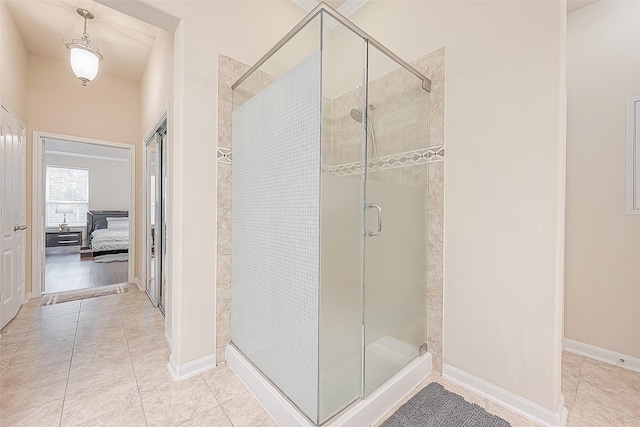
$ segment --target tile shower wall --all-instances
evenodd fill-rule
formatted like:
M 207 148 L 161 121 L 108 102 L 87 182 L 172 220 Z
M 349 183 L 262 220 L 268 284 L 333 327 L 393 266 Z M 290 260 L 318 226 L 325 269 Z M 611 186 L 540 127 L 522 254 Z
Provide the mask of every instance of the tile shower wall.
M 384 173 L 400 174 L 400 179 L 407 183 L 415 179 L 428 179 L 429 196 L 428 229 L 428 274 L 426 298 L 427 329 L 426 336 L 427 347 L 433 356 L 435 371 L 441 372 L 442 358 L 443 249 L 444 219 L 444 91 L 445 49 L 441 48 L 414 61 L 412 65 L 432 80 L 429 111 L 429 149 L 420 161 L 426 163 L 415 168 L 417 173 L 408 173 L 412 167 L 392 167 Z M 219 95 L 218 207 L 217 312 L 217 360 L 219 364 L 224 362 L 224 350 L 229 341 L 229 314 L 231 249 L 229 244 L 231 237 L 231 114 L 232 108 L 231 85 L 250 67 L 220 54 L 219 61 L 218 91 Z M 361 130 L 358 123 L 349 118 L 350 109 L 362 104 L 356 93 L 350 93 L 347 98 L 332 100 L 323 98 L 323 111 L 331 111 L 331 115 L 325 114 L 323 126 L 323 168 L 332 167 L 336 175 L 349 174 L 349 168 L 357 165 L 360 146 L 353 138 L 353 134 Z M 255 93 L 273 81 L 273 77 L 258 72 L 251 92 Z M 374 124 L 375 133 L 381 124 Z M 391 154 L 388 159 L 400 158 Z
M 217 173 L 217 192 L 218 196 L 217 209 L 217 239 L 216 310 L 216 358 L 217 364 L 225 363 L 225 348 L 230 340 L 230 297 L 231 275 L 231 164 L 232 158 L 231 149 L 232 94 L 231 85 L 241 77 L 251 67 L 224 55 L 218 55 L 218 150 Z
M 234 229 L 232 267 L 233 275 L 231 323 L 231 335 L 237 348 L 311 419 L 316 421 L 318 408 L 318 312 L 319 308 L 320 210 L 321 57 L 319 50 L 233 111 L 233 223 L 243 225 Z
M 432 83 L 429 116 L 429 138 L 430 148 L 441 150 L 440 155 L 428 164 L 428 218 L 427 239 L 428 261 L 426 302 L 427 334 L 426 339 L 427 349 L 433 356 L 433 370 L 442 373 L 443 351 L 442 347 L 443 309 L 443 247 L 444 225 L 444 195 L 445 139 L 444 128 L 445 118 L 444 114 L 445 98 L 445 48 L 443 47 L 410 63 L 418 70 L 429 77 Z

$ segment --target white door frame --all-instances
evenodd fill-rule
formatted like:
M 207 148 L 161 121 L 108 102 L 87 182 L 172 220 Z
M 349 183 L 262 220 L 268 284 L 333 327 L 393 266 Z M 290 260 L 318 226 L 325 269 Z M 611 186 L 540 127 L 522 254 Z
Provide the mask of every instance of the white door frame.
M 135 226 L 136 210 L 135 171 L 136 167 L 135 158 L 135 145 L 74 136 L 64 135 L 34 130 L 33 134 L 32 199 L 32 284 L 32 298 L 38 297 L 42 294 L 44 283 L 44 263 L 45 245 L 44 238 L 45 234 L 44 207 L 45 203 L 44 162 L 44 139 L 57 139 L 127 149 L 129 150 L 130 182 L 130 195 L 129 218 L 134 220 L 129 222 L 129 240 L 128 283 L 135 283 L 135 276 Z

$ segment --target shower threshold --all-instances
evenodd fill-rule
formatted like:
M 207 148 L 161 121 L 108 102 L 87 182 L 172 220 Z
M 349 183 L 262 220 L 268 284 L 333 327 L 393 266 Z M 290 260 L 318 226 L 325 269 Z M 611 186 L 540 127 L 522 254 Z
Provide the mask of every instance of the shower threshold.
M 426 353 L 412 361 L 368 396 L 358 401 L 323 425 L 334 427 L 360 427 L 364 425 L 372 425 L 389 411 L 426 378 L 432 369 L 432 357 L 430 353 Z M 315 426 L 268 380 L 231 344 L 226 347 L 226 363 L 247 387 L 278 425 L 285 426 L 293 426 L 310 427 Z

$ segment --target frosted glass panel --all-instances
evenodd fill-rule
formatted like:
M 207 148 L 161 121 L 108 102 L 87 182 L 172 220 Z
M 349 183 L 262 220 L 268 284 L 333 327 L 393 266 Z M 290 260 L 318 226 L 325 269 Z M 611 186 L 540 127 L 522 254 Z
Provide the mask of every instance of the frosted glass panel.
M 363 124 L 352 117 L 351 110 L 361 111 L 364 104 L 364 88 L 365 42 L 361 38 L 326 14 L 323 20 L 323 59 L 322 64 L 323 98 L 321 222 L 321 270 L 319 406 L 319 422 L 324 422 L 362 395 L 362 220 L 363 170 L 346 176 L 336 175 L 336 169 L 360 159 L 363 136 Z
M 362 377 L 361 373 L 362 313 L 362 277 L 361 273 L 362 259 L 362 235 L 361 231 L 362 215 L 361 203 L 362 185 L 359 176 L 340 177 L 324 173 L 322 177 L 322 237 L 320 345 L 320 418 L 321 422 L 338 412 L 361 395 Z
M 233 232 L 231 339 L 241 352 L 259 369 L 303 412 L 312 420 L 317 420 L 318 371 L 319 256 L 321 102 L 321 58 L 319 50 L 233 111 L 233 200 L 232 204 Z
M 391 182 L 372 181 L 367 183 L 367 198 L 382 207 L 383 231 L 378 237 L 367 237 L 365 267 L 365 395 L 371 393 L 418 355 L 418 349 L 425 341 L 425 315 L 426 251 L 426 192 L 424 188 L 414 188 Z M 375 209 L 369 209 L 367 213 L 369 229 L 373 230 L 377 221 Z
M 369 81 L 367 88 L 367 125 L 365 202 L 367 207 L 365 218 L 366 235 L 364 249 L 364 351 L 365 379 L 364 396 L 368 395 L 390 378 L 419 354 L 419 348 L 426 340 L 425 304 L 427 241 L 427 161 L 424 155 L 428 146 L 428 93 L 422 90 L 421 81 L 370 44 L 368 58 Z

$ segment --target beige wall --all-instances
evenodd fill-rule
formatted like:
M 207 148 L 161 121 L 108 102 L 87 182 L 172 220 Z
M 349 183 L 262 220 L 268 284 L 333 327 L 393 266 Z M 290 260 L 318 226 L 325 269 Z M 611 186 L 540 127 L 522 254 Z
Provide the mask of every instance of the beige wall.
M 141 123 L 142 137 L 146 136 L 152 129 L 156 122 L 173 101 L 173 34 L 163 30 L 158 30 L 158 34 L 141 80 L 140 82 L 141 98 Z
M 27 159 L 27 222 L 29 226 L 27 240 L 27 292 L 31 285 L 31 225 L 32 175 L 32 139 L 33 131 L 38 131 L 136 145 L 136 158 L 141 157 L 140 102 L 140 89 L 138 83 L 123 80 L 99 73 L 95 80 L 83 87 L 71 71 L 70 66 L 29 54 L 28 63 L 28 76 Z M 139 278 L 139 265 L 135 265 L 135 274 Z M 139 197 L 136 197 L 136 211 L 139 212 Z M 139 215 L 135 227 L 140 227 Z
M 445 303 L 445 362 L 555 411 L 560 404 L 560 356 L 561 352 L 564 225 L 564 169 L 563 118 L 565 9 L 562 2 L 370 2 L 351 18 L 402 57 L 410 61 L 444 45 L 447 49 L 447 185 Z M 172 173 L 174 219 L 173 260 L 173 361 L 179 366 L 215 353 L 215 292 L 211 242 L 216 240 L 215 228 L 197 227 L 203 213 L 215 213 L 215 136 L 217 132 L 217 52 L 251 65 L 305 15 L 291 1 L 187 2 L 146 0 L 142 6 L 151 6 L 181 19 L 175 34 L 173 166 Z M 203 193 L 203 183 L 213 190 Z
M 640 95 L 640 53 L 638 49 L 640 37 L 640 3 L 628 1 L 600 1 L 568 15 L 567 38 L 568 133 L 567 138 L 567 227 L 565 337 L 638 358 L 640 357 L 640 265 L 637 258 L 640 253 L 640 215 L 625 215 L 626 98 Z
M 155 42 L 140 83 L 141 119 L 141 130 L 140 141 L 144 143 L 144 139 L 149 133 L 154 131 L 153 127 L 167 109 L 169 133 L 173 127 L 173 114 L 172 110 L 173 102 L 173 34 L 160 29 Z M 166 266 L 169 279 L 166 298 L 165 316 L 168 334 L 171 334 L 172 309 L 171 300 L 172 291 L 171 276 L 171 265 Z M 141 153 L 137 160 L 136 188 L 138 189 L 140 204 L 144 203 L 144 196 L 143 187 L 145 180 L 143 176 L 144 166 L 143 168 L 144 157 Z M 146 253 L 142 248 L 146 233 L 144 220 L 141 216 L 141 225 L 137 237 L 140 244 L 138 254 L 138 263 L 143 269 L 146 264 Z M 173 236 L 172 206 L 168 204 L 168 242 Z M 169 169 L 171 171 L 173 162 L 172 149 L 172 140 L 167 141 Z M 169 183 L 168 194 L 168 199 L 173 200 L 173 188 Z M 174 258 L 170 244 L 168 248 L 168 259 Z M 141 269 L 139 279 L 145 282 L 144 274 Z M 139 214 L 143 214 L 142 209 Z
M 25 123 L 27 119 L 27 58 L 28 56 L 26 48 L 12 18 L 5 1 L 0 1 L 0 98 L 5 105 Z
M 563 136 L 564 49 L 565 11 L 563 2 L 426 2 L 370 2 L 352 16 L 352 20 L 401 57 L 409 61 L 443 45 L 446 49 L 446 101 L 444 327 L 444 363 L 460 369 L 534 402 L 553 412 L 559 410 L 562 319 L 563 217 L 564 193 Z
M 177 57 L 175 119 L 175 131 L 179 134 L 174 137 L 176 148 L 180 147 L 181 153 L 176 155 L 176 165 L 181 164 L 183 169 L 175 174 L 180 182 L 174 189 L 174 194 L 180 191 L 180 199 L 174 197 L 174 222 L 180 225 L 181 255 L 174 258 L 174 263 L 180 263 L 179 283 L 179 295 L 174 295 L 174 312 L 173 335 L 179 329 L 181 347 L 173 347 L 173 356 L 177 363 L 181 364 L 205 355 L 214 354 L 216 348 L 215 337 L 215 273 L 211 260 L 216 258 L 210 243 L 216 241 L 217 235 L 215 227 L 188 226 L 200 222 L 203 213 L 215 213 L 217 204 L 214 183 L 216 179 L 217 93 L 217 53 L 221 53 L 251 65 L 303 17 L 304 12 L 291 2 L 248 2 L 196 2 L 187 4 L 160 2 L 160 6 L 179 6 L 184 19 L 178 29 L 181 56 Z M 201 40 L 207 40 L 208 55 L 202 55 Z M 204 181 L 211 193 L 202 192 Z
M 84 168 L 88 170 L 89 176 L 89 209 L 96 210 L 128 210 L 130 203 L 130 176 L 129 165 L 127 161 L 116 161 L 105 159 L 99 159 L 46 153 L 45 156 L 45 166 L 64 166 L 76 168 Z
M 100 0 L 115 9 L 126 9 L 127 13 L 140 19 L 155 22 L 171 22 L 163 17 L 158 21 L 157 14 L 149 14 L 148 6 L 181 20 L 174 33 L 174 78 L 173 129 L 168 130 L 171 143 L 170 177 L 172 222 L 170 249 L 172 255 L 171 288 L 172 314 L 171 323 L 173 364 L 178 366 L 214 355 L 216 350 L 216 307 L 215 270 L 216 248 L 211 244 L 217 240 L 216 227 L 202 227 L 202 218 L 216 214 L 216 175 L 217 97 L 218 85 L 217 68 L 218 52 L 247 63 L 254 63 L 306 14 L 291 1 L 195 2 L 148 0 L 123 5 L 116 1 Z

